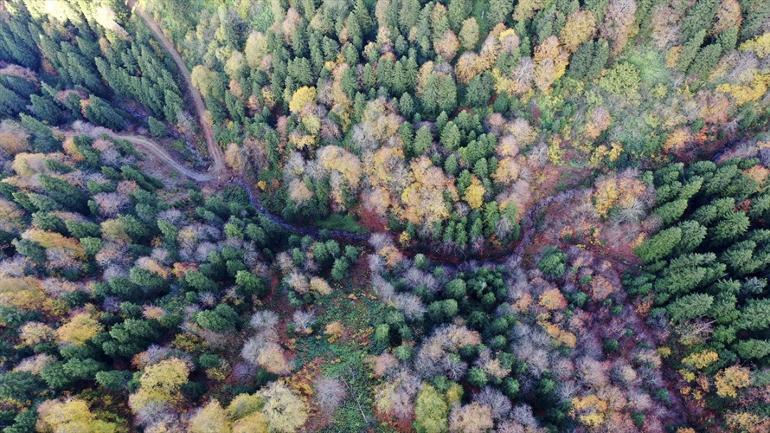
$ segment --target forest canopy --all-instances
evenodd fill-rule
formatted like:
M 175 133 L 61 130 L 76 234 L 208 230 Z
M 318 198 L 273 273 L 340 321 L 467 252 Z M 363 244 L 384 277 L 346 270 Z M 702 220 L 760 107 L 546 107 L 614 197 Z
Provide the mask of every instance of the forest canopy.
M 5 433 L 178 433 L 399 433 L 765 433 L 770 431 L 770 129 L 770 3 L 762 0 L 0 0 L 0 432 Z

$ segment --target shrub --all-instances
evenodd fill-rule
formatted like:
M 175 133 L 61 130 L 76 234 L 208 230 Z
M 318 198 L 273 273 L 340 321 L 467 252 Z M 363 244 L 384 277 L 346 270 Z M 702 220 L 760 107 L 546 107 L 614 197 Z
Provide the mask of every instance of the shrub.
M 447 420 L 449 409 L 446 402 L 439 392 L 432 386 L 428 384 L 423 384 L 417 396 L 415 404 L 415 415 L 414 428 L 417 433 L 441 433 L 447 431 Z
M 538 263 L 538 268 L 548 277 L 554 279 L 561 278 L 566 271 L 566 254 L 555 248 L 551 247 L 546 249 Z
M 273 382 L 258 392 L 257 395 L 264 399 L 264 406 L 262 410 L 271 431 L 282 433 L 296 433 L 304 424 L 308 417 L 307 409 L 305 404 L 301 398 L 284 385 L 278 382 Z
M 478 367 L 472 367 L 468 372 L 468 381 L 472 386 L 480 388 L 486 385 L 488 380 L 486 372 L 482 369 Z

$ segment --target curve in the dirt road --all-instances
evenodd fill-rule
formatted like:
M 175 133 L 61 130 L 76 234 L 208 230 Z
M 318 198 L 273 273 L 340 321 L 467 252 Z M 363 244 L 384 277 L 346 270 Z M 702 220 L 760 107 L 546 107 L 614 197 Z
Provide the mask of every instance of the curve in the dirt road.
M 176 160 L 159 144 L 143 136 L 131 134 L 120 134 L 106 128 L 92 125 L 82 122 L 74 122 L 69 130 L 53 128 L 56 133 L 65 136 L 85 135 L 96 139 L 104 137 L 119 140 L 124 140 L 134 144 L 155 156 L 171 168 L 189 179 L 202 183 L 216 180 L 215 176 L 208 173 L 195 171 L 187 167 L 182 163 Z M 242 178 L 235 178 L 234 182 L 246 190 L 251 204 L 256 210 L 271 222 L 285 230 L 298 234 L 319 237 L 322 231 L 326 236 L 349 243 L 356 243 L 361 244 L 369 238 L 364 234 L 339 230 L 326 230 L 310 226 L 302 226 L 290 223 L 266 209 L 257 196 L 250 183 Z
M 186 177 L 198 182 L 207 182 L 215 179 L 211 174 L 196 171 L 188 168 L 183 164 L 175 159 L 160 145 L 140 135 L 126 134 L 120 134 L 106 128 L 95 126 L 81 122 L 74 122 L 70 130 L 64 130 L 57 128 L 53 128 L 55 132 L 65 136 L 82 135 L 86 135 L 96 139 L 105 136 L 112 139 L 123 140 L 130 142 L 138 146 L 157 157 L 173 169 Z
M 192 100 L 194 108 L 206 141 L 208 152 L 213 162 L 210 171 L 214 173 L 221 173 L 225 171 L 224 157 L 221 149 L 216 142 L 212 128 L 207 118 L 205 106 L 199 91 L 193 86 L 190 73 L 180 54 L 176 50 L 173 44 L 165 35 L 158 24 L 146 13 L 142 9 L 140 4 L 135 0 L 126 0 L 127 4 L 132 11 L 143 20 L 146 25 L 174 61 L 184 80 L 184 83 Z

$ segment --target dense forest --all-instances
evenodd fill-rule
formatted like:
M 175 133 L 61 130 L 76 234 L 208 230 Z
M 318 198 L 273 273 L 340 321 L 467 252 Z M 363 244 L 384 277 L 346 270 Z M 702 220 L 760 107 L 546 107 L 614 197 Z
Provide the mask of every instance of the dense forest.
M 770 423 L 770 2 L 749 0 L 0 0 L 0 432 L 5 433 L 297 433 L 301 432 L 532 433 L 767 433 Z
M 148 7 L 176 40 L 193 67 L 193 80 L 204 95 L 222 143 L 234 142 L 246 165 L 257 168 L 271 207 L 291 219 L 323 218 L 330 213 L 354 213 L 373 226 L 403 233 L 403 243 L 428 242 L 451 253 L 499 248 L 516 239 L 518 215 L 557 187 L 566 165 L 575 170 L 634 165 L 663 151 L 674 153 L 725 140 L 736 127 L 746 131 L 763 126 L 768 115 L 762 99 L 767 89 L 767 37 L 762 37 L 770 9 L 761 1 L 578 1 L 376 1 L 233 2 L 233 7 L 216 7 L 200 1 L 203 17 L 183 16 L 173 2 L 148 2 Z

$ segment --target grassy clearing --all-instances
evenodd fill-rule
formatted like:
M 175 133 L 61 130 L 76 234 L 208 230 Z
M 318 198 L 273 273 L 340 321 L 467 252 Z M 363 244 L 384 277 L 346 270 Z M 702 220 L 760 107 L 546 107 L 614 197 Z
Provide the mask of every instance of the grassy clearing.
M 317 226 L 323 229 L 334 230 L 340 230 L 357 233 L 367 233 L 367 230 L 359 224 L 353 216 L 348 214 L 333 214 L 328 217 L 317 222 Z
M 383 305 L 372 300 L 359 288 L 353 288 L 349 281 L 345 290 L 337 288 L 333 294 L 322 299 L 314 304 L 319 315 L 316 332 L 312 335 L 298 339 L 296 344 L 297 362 L 299 367 L 319 358 L 323 360 L 321 370 L 324 375 L 341 380 L 347 388 L 348 398 L 338 409 L 333 416 L 330 424 L 320 432 L 327 433 L 356 433 L 367 432 L 392 433 L 396 431 L 378 422 L 372 412 L 373 403 L 372 392 L 377 382 L 372 377 L 365 358 L 369 355 L 369 336 L 376 318 L 382 313 Z M 338 320 L 344 327 L 345 332 L 342 338 L 332 342 L 323 332 L 327 324 Z M 348 297 L 352 291 L 354 297 Z

